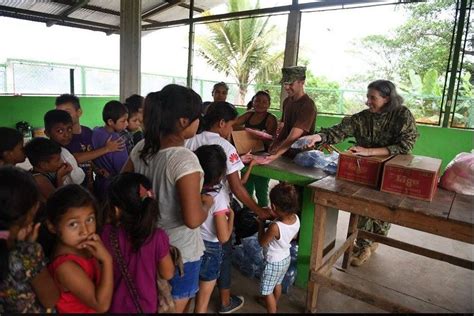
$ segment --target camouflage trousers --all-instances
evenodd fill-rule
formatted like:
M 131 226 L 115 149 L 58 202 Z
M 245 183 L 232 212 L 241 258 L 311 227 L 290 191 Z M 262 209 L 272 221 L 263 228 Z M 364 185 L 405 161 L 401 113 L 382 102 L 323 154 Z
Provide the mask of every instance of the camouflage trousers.
M 358 222 L 358 228 L 369 232 L 385 236 L 387 236 L 389 230 L 391 225 L 389 222 L 385 222 L 383 221 L 361 216 Z M 373 241 L 366 239 L 360 239 L 358 238 L 356 242 L 357 246 L 362 249 L 363 248 L 372 245 Z

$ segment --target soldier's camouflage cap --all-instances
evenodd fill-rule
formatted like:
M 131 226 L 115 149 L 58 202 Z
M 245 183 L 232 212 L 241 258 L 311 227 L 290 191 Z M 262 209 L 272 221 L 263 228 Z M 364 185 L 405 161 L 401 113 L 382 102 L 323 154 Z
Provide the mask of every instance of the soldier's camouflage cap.
M 282 84 L 287 83 L 291 83 L 297 80 L 305 80 L 305 77 L 306 67 L 300 66 L 292 66 L 290 67 L 286 67 L 282 68 L 282 78 L 280 82 Z

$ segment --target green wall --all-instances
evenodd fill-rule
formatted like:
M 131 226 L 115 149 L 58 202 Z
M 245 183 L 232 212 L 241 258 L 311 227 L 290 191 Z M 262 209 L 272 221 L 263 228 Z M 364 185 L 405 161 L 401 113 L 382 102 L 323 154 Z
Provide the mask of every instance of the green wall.
M 457 154 L 461 152 L 468 152 L 474 149 L 474 131 L 443 128 L 424 125 L 418 125 L 420 136 L 412 153 L 416 154 L 439 158 L 443 160 L 442 168 L 444 169 L 448 162 Z M 34 127 L 43 127 L 43 116 L 49 109 L 53 109 L 55 97 L 37 96 L 0 96 L 0 126 L 14 127 L 15 123 L 22 120 L 29 122 Z M 81 97 L 81 105 L 83 109 L 83 115 L 81 118 L 81 124 L 91 127 L 104 125 L 101 118 L 102 109 L 105 103 L 110 100 L 119 98 L 114 96 L 112 97 Z M 317 122 L 317 128 L 331 126 L 340 122 L 341 116 L 318 115 Z M 349 145 L 347 141 L 337 146 L 341 149 L 347 149 Z M 281 113 L 272 110 L 279 118 Z M 244 112 L 245 108 L 239 108 L 240 113 Z

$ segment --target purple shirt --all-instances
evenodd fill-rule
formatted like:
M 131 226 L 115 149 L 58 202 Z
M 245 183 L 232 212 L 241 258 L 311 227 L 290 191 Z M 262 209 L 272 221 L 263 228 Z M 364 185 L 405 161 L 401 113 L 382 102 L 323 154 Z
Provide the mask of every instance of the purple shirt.
M 73 154 L 78 153 L 91 151 L 93 150 L 92 141 L 92 130 L 88 127 L 81 125 L 81 134 L 74 134 L 70 143 L 65 147 L 69 152 Z M 91 161 L 87 161 L 83 163 L 78 164 L 83 170 L 86 176 L 82 184 L 84 187 L 88 187 L 88 182 L 93 180 L 91 179 L 92 172 L 92 168 Z
M 152 235 L 141 247 L 137 252 L 133 252 L 127 235 L 124 229 L 120 227 L 118 231 L 119 247 L 124 261 L 127 265 L 128 272 L 137 290 L 139 298 L 140 305 L 144 313 L 156 313 L 158 309 L 158 297 L 156 282 L 156 278 L 158 271 L 157 267 L 159 262 L 169 253 L 169 238 L 162 229 L 156 228 Z M 114 283 L 114 291 L 109 313 L 136 313 L 137 309 L 130 295 L 116 258 L 115 253 L 110 241 L 110 232 L 113 227 L 109 224 L 105 224 L 101 237 L 105 246 L 113 257 Z

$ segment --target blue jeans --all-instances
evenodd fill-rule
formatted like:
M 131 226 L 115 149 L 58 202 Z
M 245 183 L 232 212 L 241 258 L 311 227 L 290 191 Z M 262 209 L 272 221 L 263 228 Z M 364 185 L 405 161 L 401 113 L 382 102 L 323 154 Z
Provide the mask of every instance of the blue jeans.
M 228 242 L 222 244 L 223 259 L 220 268 L 220 273 L 219 277 L 217 281 L 217 285 L 219 289 L 230 289 L 231 283 L 231 270 L 232 248 L 232 238 L 230 238 Z
M 202 261 L 200 270 L 199 279 L 201 281 L 211 281 L 216 280 L 219 276 L 220 272 L 220 268 L 222 261 L 222 256 L 223 254 L 222 249 L 222 245 L 218 242 L 212 242 L 204 240 L 205 249 L 204 253 L 202 257 Z
M 176 269 L 174 277 L 169 281 L 172 288 L 171 294 L 174 300 L 189 298 L 193 298 L 196 294 L 199 289 L 199 274 L 201 263 L 201 258 L 197 261 L 189 262 L 184 263 L 184 274 L 181 278 L 179 274 L 179 269 Z

